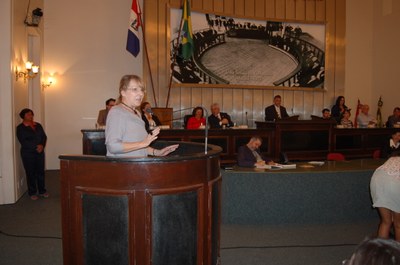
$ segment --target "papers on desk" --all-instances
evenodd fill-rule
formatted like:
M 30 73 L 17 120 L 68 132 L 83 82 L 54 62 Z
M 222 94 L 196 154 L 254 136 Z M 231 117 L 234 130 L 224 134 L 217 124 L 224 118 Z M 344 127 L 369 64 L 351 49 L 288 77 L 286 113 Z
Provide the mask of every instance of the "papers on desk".
M 308 163 L 312 165 L 321 166 L 325 164 L 325 162 L 323 161 L 309 161 Z
M 277 164 L 273 165 L 270 165 L 256 166 L 256 168 L 263 169 L 294 169 L 296 168 L 296 164 Z

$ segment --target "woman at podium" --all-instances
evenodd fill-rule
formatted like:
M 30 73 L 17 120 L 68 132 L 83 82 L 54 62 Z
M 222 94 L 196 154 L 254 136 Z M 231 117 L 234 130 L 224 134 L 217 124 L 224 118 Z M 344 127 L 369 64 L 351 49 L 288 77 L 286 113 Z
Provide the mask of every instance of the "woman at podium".
M 162 149 L 157 149 L 150 147 L 150 144 L 157 139 L 160 129 L 156 127 L 150 135 L 146 130 L 144 122 L 139 111 L 137 110 L 140 106 L 144 97 L 145 91 L 144 83 L 141 78 L 135 75 L 125 75 L 120 79 L 118 104 L 111 109 L 108 115 L 107 119 L 105 132 L 107 152 L 107 156 L 126 157 L 130 156 L 141 157 L 150 155 L 155 156 L 165 156 L 174 151 L 175 151 L 178 145 L 174 145 L 168 146 Z

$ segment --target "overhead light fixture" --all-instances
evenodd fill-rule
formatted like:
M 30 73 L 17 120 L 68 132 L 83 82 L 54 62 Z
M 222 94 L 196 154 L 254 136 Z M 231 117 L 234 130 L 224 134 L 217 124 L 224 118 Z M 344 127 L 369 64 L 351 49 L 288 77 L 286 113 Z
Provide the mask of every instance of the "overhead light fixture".
M 16 77 L 16 81 L 18 81 L 18 79 L 23 77 L 24 78 L 24 82 L 26 82 L 27 79 L 30 79 L 36 77 L 39 72 L 39 66 L 34 65 L 32 62 L 28 61 L 25 64 L 25 68 L 27 69 L 23 72 L 19 72 L 17 66 L 15 70 Z

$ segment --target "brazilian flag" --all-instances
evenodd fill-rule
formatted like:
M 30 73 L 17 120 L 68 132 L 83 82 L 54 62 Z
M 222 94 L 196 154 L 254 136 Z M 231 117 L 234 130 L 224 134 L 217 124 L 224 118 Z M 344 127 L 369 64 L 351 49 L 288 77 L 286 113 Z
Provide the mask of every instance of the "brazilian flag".
M 184 0 L 182 14 L 183 25 L 182 30 L 182 56 L 184 60 L 190 59 L 192 57 L 193 53 L 194 46 L 192 34 L 191 14 L 189 0 Z

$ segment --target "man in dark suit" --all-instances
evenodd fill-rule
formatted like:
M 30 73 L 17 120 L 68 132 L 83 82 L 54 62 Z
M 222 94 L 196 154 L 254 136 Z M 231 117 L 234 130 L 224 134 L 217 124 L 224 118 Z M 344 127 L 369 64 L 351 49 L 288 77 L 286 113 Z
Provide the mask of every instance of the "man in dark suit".
M 101 126 L 105 126 L 106 125 L 106 121 L 109 110 L 115 105 L 116 100 L 112 98 L 110 98 L 105 102 L 106 106 L 106 108 L 99 111 L 97 122 L 97 125 Z
M 286 108 L 282 106 L 281 105 L 281 97 L 280 95 L 276 95 L 273 100 L 274 104 L 265 108 L 265 121 L 275 121 L 281 119 L 288 118 L 289 116 L 287 113 Z
M 262 141 L 261 137 L 257 136 L 253 136 L 246 145 L 241 146 L 238 150 L 238 158 L 237 160 L 238 166 L 243 167 L 261 167 L 267 164 L 271 165 L 275 164 L 273 161 L 265 157 L 261 154 L 260 149 L 262 142 Z
M 211 110 L 212 114 L 208 117 L 208 123 L 210 127 L 210 129 L 218 129 L 226 127 L 233 127 L 234 123 L 232 122 L 231 118 L 227 113 L 221 112 L 220 113 L 220 108 L 218 103 L 213 103 L 211 106 Z

